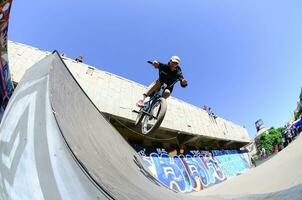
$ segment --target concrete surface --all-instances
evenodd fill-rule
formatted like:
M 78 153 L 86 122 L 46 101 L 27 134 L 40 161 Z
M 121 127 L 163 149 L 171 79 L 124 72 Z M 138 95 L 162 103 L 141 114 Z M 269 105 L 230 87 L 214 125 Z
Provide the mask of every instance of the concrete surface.
M 58 55 L 55 53 L 50 55 L 37 64 L 26 73 L 13 96 L 4 115 L 0 128 L 0 195 L 1 199 L 20 199 L 24 200 L 49 199 L 127 199 L 131 200 L 184 199 L 192 200 L 199 199 L 301 199 L 302 187 L 301 137 L 296 139 L 293 143 L 269 161 L 245 174 L 213 187 L 199 193 L 189 194 L 176 193 L 164 187 L 150 174 L 141 158 L 110 124 L 104 118 L 101 113 L 82 89 Z

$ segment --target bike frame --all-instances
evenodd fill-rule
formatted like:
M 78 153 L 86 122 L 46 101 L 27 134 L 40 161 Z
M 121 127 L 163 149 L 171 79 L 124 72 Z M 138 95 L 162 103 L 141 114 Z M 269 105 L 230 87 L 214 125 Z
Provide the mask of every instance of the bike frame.
M 174 83 L 173 83 L 168 87 L 165 83 L 161 84 L 160 90 L 159 90 L 151 97 L 150 98 L 147 102 L 145 102 L 143 110 L 144 110 L 145 114 L 149 115 L 150 117 L 151 115 L 151 110 L 153 106 L 153 105 L 159 98 L 163 97 L 164 91 L 166 89 L 173 86 L 175 83 L 179 81 L 180 80 L 175 80 Z M 156 118 L 156 116 L 152 116 L 152 117 Z
M 165 89 L 170 88 L 177 82 L 181 80 L 177 79 L 168 87 L 167 84 L 163 83 L 161 85 L 160 89 L 157 91 L 155 93 L 148 101 L 144 103 L 144 106 L 142 110 L 146 115 L 151 116 L 155 118 L 157 117 L 151 115 L 151 110 L 154 104 L 159 98 L 163 97 L 164 91 Z M 160 70 L 159 71 L 159 77 L 161 73 L 163 73 L 167 75 L 164 71 Z M 150 64 L 152 64 L 152 62 L 150 61 L 146 61 Z
M 151 97 L 150 98 L 146 103 L 145 101 L 144 110 L 145 112 L 151 115 L 151 110 L 153 105 L 159 98 L 163 96 L 164 89 L 167 87 L 163 88 L 163 86 L 162 84 L 159 91 L 158 91 Z M 154 115 L 153 117 L 155 117 Z

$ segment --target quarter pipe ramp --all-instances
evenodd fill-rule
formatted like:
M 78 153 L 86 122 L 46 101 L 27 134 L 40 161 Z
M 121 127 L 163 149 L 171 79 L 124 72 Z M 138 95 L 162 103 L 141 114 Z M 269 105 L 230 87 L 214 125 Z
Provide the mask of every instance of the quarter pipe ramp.
M 302 171 L 301 150 L 302 138 L 298 138 L 293 144 L 266 163 L 261 166 L 251 170 L 247 173 L 199 193 L 189 194 L 177 193 L 167 188 L 154 178 L 145 166 L 143 161 L 137 153 L 105 118 L 85 93 L 70 72 L 56 51 L 29 69 L 24 76 L 15 91 L 4 114 L 0 129 L 0 199 L 118 199 L 122 200 L 193 199 L 299 199 L 302 193 Z

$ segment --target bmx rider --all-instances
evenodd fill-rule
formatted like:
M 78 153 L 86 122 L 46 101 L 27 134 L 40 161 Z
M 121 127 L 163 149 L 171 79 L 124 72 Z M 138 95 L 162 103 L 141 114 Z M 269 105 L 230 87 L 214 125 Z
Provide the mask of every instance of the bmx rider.
M 146 97 L 150 96 L 155 93 L 154 92 L 158 91 L 163 83 L 164 83 L 171 87 L 168 87 L 164 92 L 164 96 L 162 96 L 166 99 L 170 96 L 173 90 L 173 85 L 171 85 L 175 80 L 179 79 L 181 87 L 186 87 L 187 85 L 187 81 L 185 80 L 180 67 L 179 66 L 180 62 L 180 58 L 177 56 L 172 56 L 169 61 L 168 64 L 164 64 L 155 60 L 155 61 L 152 62 L 152 65 L 156 68 L 158 68 L 164 72 L 164 73 L 160 74 L 159 79 L 153 82 L 148 88 L 146 92 L 147 93 L 144 93 L 142 98 L 137 102 L 137 106 L 140 107 L 144 107 L 144 101 Z

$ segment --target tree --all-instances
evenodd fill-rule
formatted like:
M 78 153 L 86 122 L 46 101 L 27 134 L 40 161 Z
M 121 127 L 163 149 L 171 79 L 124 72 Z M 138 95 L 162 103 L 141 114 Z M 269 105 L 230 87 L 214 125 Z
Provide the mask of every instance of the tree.
M 281 144 L 282 142 L 282 133 L 284 129 L 283 128 L 279 128 L 275 129 L 276 128 L 272 127 L 263 134 L 260 137 L 260 141 L 261 147 L 265 148 L 266 152 L 270 154 L 271 153 L 273 152 L 273 148 L 277 145 Z

